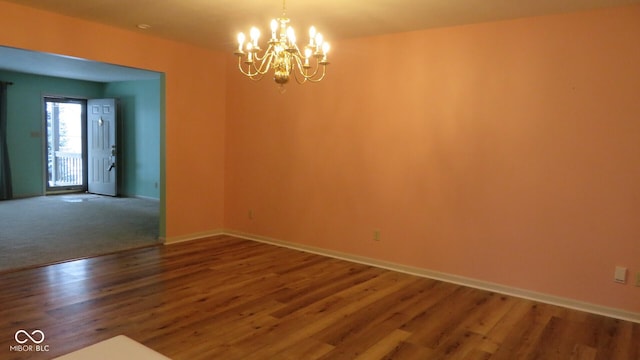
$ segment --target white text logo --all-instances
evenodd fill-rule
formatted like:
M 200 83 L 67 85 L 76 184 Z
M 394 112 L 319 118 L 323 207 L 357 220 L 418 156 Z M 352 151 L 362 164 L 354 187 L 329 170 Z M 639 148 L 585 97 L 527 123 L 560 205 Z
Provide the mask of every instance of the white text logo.
M 43 331 L 38 329 L 35 330 L 30 333 L 25 330 L 20 329 L 16 332 L 14 336 L 15 341 L 20 345 L 10 346 L 10 351 L 25 352 L 35 351 L 38 352 L 49 352 L 49 345 L 41 345 L 45 339 L 45 335 Z M 36 345 L 29 344 L 25 344 L 29 341 Z
M 15 339 L 19 344 L 23 344 L 30 340 L 35 344 L 39 344 L 43 342 L 45 337 L 43 331 L 39 330 L 34 330 L 30 335 L 27 331 L 23 330 L 18 330 L 15 334 Z M 39 339 L 34 338 L 33 336 L 39 334 Z M 23 335 L 23 337 L 27 337 L 21 339 L 21 335 Z

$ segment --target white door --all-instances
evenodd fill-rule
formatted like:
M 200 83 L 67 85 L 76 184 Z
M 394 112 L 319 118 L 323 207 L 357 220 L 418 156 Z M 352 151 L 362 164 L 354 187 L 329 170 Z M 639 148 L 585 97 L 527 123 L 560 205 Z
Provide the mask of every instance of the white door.
M 87 130 L 88 180 L 88 192 L 97 194 L 115 196 L 117 195 L 118 164 L 117 163 L 117 116 L 116 99 L 92 99 L 88 100 L 87 113 Z

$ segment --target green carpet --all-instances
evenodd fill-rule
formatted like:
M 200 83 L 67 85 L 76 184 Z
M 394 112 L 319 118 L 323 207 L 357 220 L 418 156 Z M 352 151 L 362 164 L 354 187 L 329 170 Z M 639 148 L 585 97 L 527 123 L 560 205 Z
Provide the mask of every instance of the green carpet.
M 151 245 L 159 243 L 158 237 L 159 221 L 159 201 L 136 198 L 118 198 L 87 194 L 59 195 L 0 201 L 0 272 L 4 271 L 108 253 L 125 249 Z

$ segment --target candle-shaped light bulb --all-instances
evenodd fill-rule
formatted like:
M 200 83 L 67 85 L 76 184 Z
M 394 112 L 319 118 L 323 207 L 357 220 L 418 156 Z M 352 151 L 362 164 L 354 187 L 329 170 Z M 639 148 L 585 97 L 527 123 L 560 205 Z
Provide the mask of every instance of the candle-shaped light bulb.
M 312 55 L 313 51 L 310 47 L 306 47 L 305 49 L 304 56 L 305 56 L 304 65 L 305 67 L 309 67 L 309 59 Z
M 250 37 L 253 42 L 253 44 L 256 48 L 258 45 L 258 39 L 260 35 L 260 31 L 256 27 L 252 27 L 250 31 Z
M 327 55 L 330 49 L 330 46 L 328 42 L 324 42 L 322 46 L 323 56 L 322 61 L 325 62 L 327 61 Z
M 239 52 L 242 52 L 243 45 L 246 38 L 244 33 L 240 32 L 237 37 L 239 46 L 238 49 Z
M 272 34 L 272 39 L 275 40 L 276 38 L 276 32 L 278 28 L 278 22 L 274 19 L 272 19 L 271 22 L 270 26 Z
M 287 29 L 287 36 L 291 45 L 295 45 L 296 41 L 295 33 L 292 27 L 290 25 Z
M 253 44 L 250 42 L 248 42 L 246 48 L 247 48 L 248 58 L 248 62 L 252 62 L 253 60 L 253 54 L 252 49 L 253 51 Z
M 324 42 L 322 46 L 323 55 L 325 55 L 326 56 L 330 49 L 330 44 L 328 42 Z
M 317 49 L 317 51 L 319 51 L 322 45 L 323 41 L 323 37 L 321 33 L 317 33 L 316 37 L 315 37 Z
M 310 46 L 314 46 L 314 39 L 316 35 L 316 30 L 314 26 L 311 26 L 309 30 L 310 41 L 309 44 Z

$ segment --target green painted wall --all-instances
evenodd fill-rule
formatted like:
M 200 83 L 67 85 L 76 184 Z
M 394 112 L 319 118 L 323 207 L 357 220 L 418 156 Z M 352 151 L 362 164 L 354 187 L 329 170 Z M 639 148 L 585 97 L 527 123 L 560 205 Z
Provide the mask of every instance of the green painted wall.
M 12 176 L 13 194 L 14 198 L 44 195 L 44 156 L 43 145 L 45 134 L 43 124 L 43 95 L 53 95 L 83 98 L 92 98 L 101 97 L 104 90 L 104 84 L 95 82 L 81 81 L 51 77 L 4 71 L 0 71 L 0 79 L 14 83 L 7 91 L 7 134 Z
M 155 80 L 117 82 L 105 84 L 104 97 L 119 98 L 120 114 L 120 130 L 119 135 L 122 175 L 120 193 L 125 196 L 139 196 L 160 199 L 160 107 L 160 79 Z
M 125 196 L 140 196 L 159 199 L 160 165 L 160 121 L 161 107 L 160 98 L 161 88 L 160 79 L 156 80 L 118 82 L 108 84 L 4 71 L 0 70 L 0 80 L 15 83 L 8 89 L 7 106 L 8 121 L 7 132 L 13 184 L 13 194 L 15 198 L 44 195 L 44 155 L 43 146 L 44 138 L 42 98 L 46 95 L 51 95 L 82 98 L 97 98 L 114 97 L 120 100 L 121 127 L 120 132 L 120 152 L 123 171 L 121 181 L 120 193 Z

